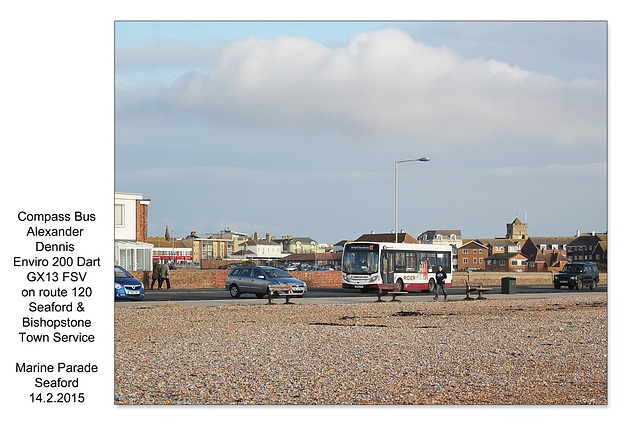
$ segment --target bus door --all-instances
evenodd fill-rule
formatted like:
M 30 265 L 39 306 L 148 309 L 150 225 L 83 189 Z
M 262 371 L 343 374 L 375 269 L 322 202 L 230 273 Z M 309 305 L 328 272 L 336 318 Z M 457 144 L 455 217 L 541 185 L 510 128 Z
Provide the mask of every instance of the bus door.
M 394 283 L 394 259 L 393 255 L 388 252 L 382 252 L 381 271 L 381 275 L 382 283 L 388 284 L 389 283 Z

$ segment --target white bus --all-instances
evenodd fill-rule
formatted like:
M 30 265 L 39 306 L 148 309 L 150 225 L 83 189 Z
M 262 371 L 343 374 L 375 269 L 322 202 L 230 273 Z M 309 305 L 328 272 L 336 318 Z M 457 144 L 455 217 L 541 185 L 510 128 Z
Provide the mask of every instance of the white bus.
M 452 286 L 452 251 L 450 245 L 373 242 L 356 242 L 345 244 L 342 260 L 342 288 L 360 289 L 364 292 L 377 289 L 378 284 L 398 284 L 401 290 L 420 290 L 424 292 L 434 292 L 436 283 L 435 274 L 440 264 L 448 275 L 444 284 L 447 288 Z

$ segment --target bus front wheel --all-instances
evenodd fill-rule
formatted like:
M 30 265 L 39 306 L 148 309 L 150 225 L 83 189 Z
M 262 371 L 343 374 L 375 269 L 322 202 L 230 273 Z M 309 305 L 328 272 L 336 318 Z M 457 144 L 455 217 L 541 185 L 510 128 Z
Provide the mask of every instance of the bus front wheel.
M 399 291 L 402 292 L 406 289 L 404 289 L 404 284 L 402 280 L 403 279 L 398 279 L 396 283 Z

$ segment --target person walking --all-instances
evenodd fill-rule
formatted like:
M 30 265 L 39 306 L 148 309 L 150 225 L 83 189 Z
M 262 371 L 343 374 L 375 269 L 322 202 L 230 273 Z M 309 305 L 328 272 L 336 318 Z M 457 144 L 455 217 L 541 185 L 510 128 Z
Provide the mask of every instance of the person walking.
M 446 272 L 444 272 L 443 267 L 440 265 L 436 274 L 436 285 L 435 289 L 436 293 L 434 299 L 434 300 L 438 301 L 438 288 L 441 288 L 444 295 L 444 299 L 446 302 L 447 296 L 447 295 L 445 287 L 445 280 L 447 277 Z
M 155 283 L 158 282 L 158 288 L 160 288 L 160 280 L 159 282 L 161 266 L 157 260 L 155 260 L 153 265 L 152 276 L 152 281 L 149 289 L 153 289 Z
M 162 264 L 160 271 L 160 276 L 159 285 L 158 289 L 161 289 L 164 282 L 166 282 L 166 289 L 170 289 L 169 270 L 169 268 L 168 261 L 165 260 L 164 264 Z

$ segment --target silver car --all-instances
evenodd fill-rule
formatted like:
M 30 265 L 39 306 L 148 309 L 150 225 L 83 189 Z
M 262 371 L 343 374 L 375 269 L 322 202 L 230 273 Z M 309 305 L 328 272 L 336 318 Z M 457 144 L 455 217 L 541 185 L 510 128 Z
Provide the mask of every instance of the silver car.
M 286 272 L 278 268 L 262 266 L 256 267 L 247 266 L 245 267 L 235 267 L 229 274 L 225 283 L 225 289 L 230 292 L 231 297 L 237 298 L 243 293 L 253 293 L 259 298 L 264 297 L 268 292 L 268 285 L 288 284 L 292 286 L 293 294 L 300 296 L 304 295 L 307 290 L 307 286 L 305 282 L 293 277 Z

